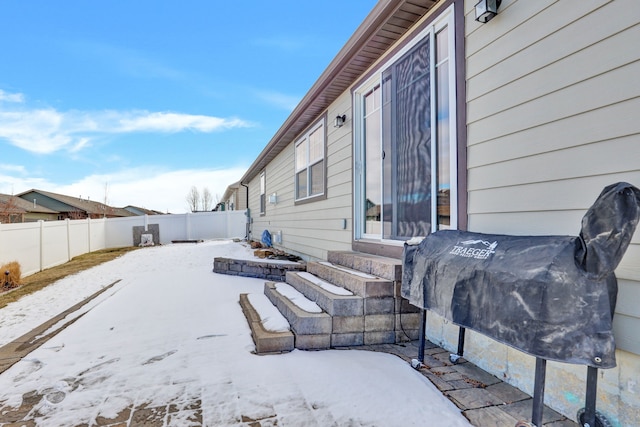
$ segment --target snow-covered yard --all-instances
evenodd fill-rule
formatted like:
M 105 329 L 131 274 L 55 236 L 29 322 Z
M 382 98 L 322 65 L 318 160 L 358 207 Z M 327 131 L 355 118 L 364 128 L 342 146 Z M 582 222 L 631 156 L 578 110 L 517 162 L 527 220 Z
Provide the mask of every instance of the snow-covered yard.
M 228 426 L 240 425 L 317 426 L 468 426 L 466 419 L 432 384 L 398 357 L 383 353 L 350 350 L 298 351 L 280 355 L 256 356 L 249 328 L 238 303 L 240 293 L 262 293 L 264 281 L 216 274 L 212 272 L 213 257 L 252 258 L 250 249 L 240 243 L 228 241 L 209 241 L 195 245 L 169 245 L 138 250 L 110 262 L 67 278 L 0 310 L 0 345 L 4 345 L 114 281 L 121 281 L 93 301 L 84 316 L 0 376 L 0 408 L 20 407 L 24 395 L 35 392 L 46 397 L 35 405 L 29 416 L 39 425 L 50 427 L 96 424 L 97 420 L 125 416 L 127 425 L 137 425 L 131 414 L 135 408 L 174 408 L 158 415 L 162 425 L 188 426 L 193 425 Z

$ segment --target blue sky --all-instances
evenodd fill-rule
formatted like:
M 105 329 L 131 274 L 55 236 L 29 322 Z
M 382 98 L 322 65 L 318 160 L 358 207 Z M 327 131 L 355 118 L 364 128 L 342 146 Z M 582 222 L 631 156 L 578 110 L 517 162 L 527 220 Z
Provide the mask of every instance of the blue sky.
M 192 186 L 208 189 L 220 198 L 228 185 L 238 180 L 377 2 L 373 0 L 359 0 L 322 4 L 297 0 L 247 1 L 188 0 L 182 1 L 143 0 L 129 1 L 30 0 L 0 2 L 0 193 L 15 194 L 34 188 L 104 201 L 114 206 L 133 205 L 175 213 L 187 212 L 186 196 Z

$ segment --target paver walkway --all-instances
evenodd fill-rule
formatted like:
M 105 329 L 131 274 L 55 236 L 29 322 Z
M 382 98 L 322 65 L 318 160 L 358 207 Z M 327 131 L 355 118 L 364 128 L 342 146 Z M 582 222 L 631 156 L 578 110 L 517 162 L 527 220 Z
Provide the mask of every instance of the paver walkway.
M 425 354 L 425 365 L 419 372 L 430 380 L 441 392 L 460 408 L 473 425 L 480 427 L 514 427 L 517 421 L 530 419 L 532 403 L 531 397 L 463 359 L 454 366 L 449 360 L 449 352 L 428 342 Z M 175 425 L 175 421 L 179 419 L 182 426 L 186 420 L 190 426 L 203 426 L 202 399 L 197 396 L 188 401 L 175 402 L 166 406 L 151 407 L 146 404 L 126 408 L 111 418 L 97 417 L 91 426 L 118 427 L 162 427 Z M 90 301 L 109 288 L 105 288 L 87 299 L 14 341 L 0 348 L 0 374 L 53 336 L 80 317 L 73 315 Z M 57 391 L 45 389 L 24 394 L 20 408 L 0 408 L 0 427 L 36 426 L 34 408 L 44 399 L 55 403 Z M 349 347 L 343 350 L 364 350 L 394 354 L 409 363 L 418 355 L 418 342 Z M 545 406 L 543 426 L 552 427 L 577 427 L 579 425 Z M 278 426 L 277 413 L 262 419 L 242 418 L 242 425 L 249 427 Z M 71 387 L 81 387 L 82 379 L 78 379 L 78 383 Z M 90 427 L 86 423 L 74 427 Z
M 530 421 L 532 411 L 532 397 L 492 375 L 462 358 L 454 365 L 449 360 L 450 352 L 432 343 L 427 341 L 425 351 L 424 367 L 418 371 L 428 379 L 446 396 L 463 411 L 464 416 L 476 427 L 514 427 L 518 420 Z M 388 344 L 352 347 L 351 349 L 387 352 L 396 355 L 409 363 L 418 356 L 418 341 L 402 344 Z M 547 427 L 579 427 L 579 424 L 545 406 L 543 417 L 543 425 Z

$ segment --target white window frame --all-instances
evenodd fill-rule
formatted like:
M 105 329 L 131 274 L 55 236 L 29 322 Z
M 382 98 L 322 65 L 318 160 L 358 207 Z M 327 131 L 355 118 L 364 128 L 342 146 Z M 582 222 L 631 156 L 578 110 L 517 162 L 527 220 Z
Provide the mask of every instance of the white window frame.
M 323 118 L 307 129 L 301 137 L 297 139 L 294 145 L 294 190 L 295 202 L 311 201 L 325 196 L 326 192 L 326 134 L 325 119 Z M 322 162 L 323 175 L 322 180 L 322 191 L 315 194 L 310 194 L 312 189 L 311 168 L 321 162 Z M 320 134 L 320 143 L 321 153 L 315 158 L 310 158 L 311 152 L 309 144 L 310 136 L 319 130 Z M 307 192 L 305 196 L 300 197 L 298 193 L 298 177 L 300 173 L 306 171 L 307 188 Z M 303 160 L 303 164 L 299 167 L 298 156 L 298 147 L 302 145 L 306 145 L 305 154 L 306 158 Z
M 266 213 L 266 176 L 265 171 L 260 172 L 259 181 L 260 188 L 259 199 L 259 203 L 260 207 L 259 212 L 262 216 Z

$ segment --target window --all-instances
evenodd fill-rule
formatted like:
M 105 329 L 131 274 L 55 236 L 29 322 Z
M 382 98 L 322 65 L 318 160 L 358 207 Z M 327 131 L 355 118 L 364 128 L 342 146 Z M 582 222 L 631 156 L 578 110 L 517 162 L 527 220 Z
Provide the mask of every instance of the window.
M 456 199 L 456 113 L 454 54 L 453 9 L 449 8 L 402 49 L 379 68 L 378 72 L 354 91 L 355 193 L 355 239 L 405 240 L 418 236 L 424 236 L 439 229 L 457 227 Z
M 325 191 L 325 134 L 324 119 L 308 130 L 295 144 L 295 199 L 298 201 L 309 199 L 324 195 Z
M 266 184 L 265 171 L 260 172 L 260 214 L 265 214 L 266 210 Z

